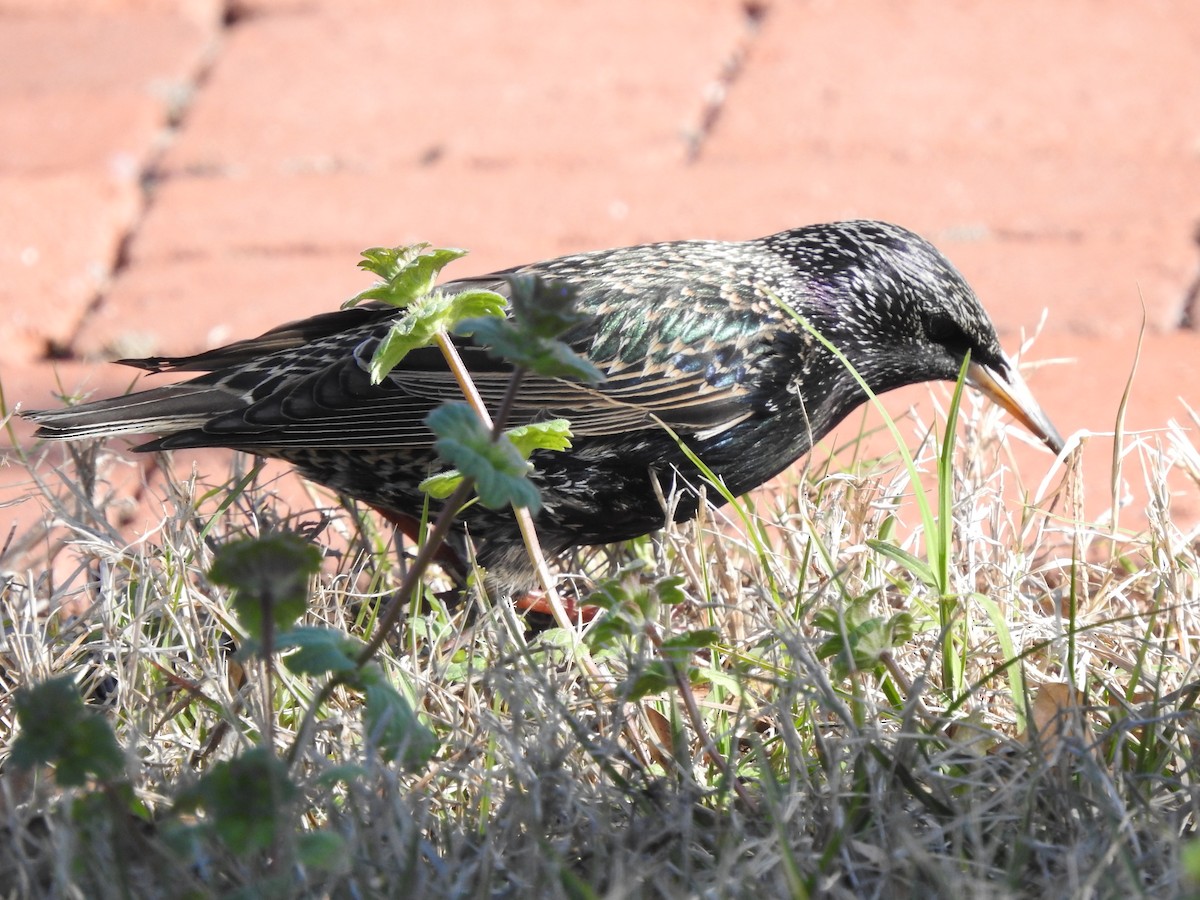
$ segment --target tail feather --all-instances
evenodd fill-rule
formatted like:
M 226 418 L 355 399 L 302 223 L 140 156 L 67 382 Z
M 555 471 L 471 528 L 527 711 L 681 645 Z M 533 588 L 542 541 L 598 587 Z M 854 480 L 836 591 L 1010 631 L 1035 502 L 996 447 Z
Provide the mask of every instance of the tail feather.
M 186 384 L 164 386 L 146 391 L 59 409 L 30 410 L 21 414 L 40 426 L 35 436 L 58 440 L 69 440 L 106 437 L 124 434 L 152 433 L 162 435 L 199 427 L 214 417 L 235 410 L 247 402 L 243 395 L 218 386 Z

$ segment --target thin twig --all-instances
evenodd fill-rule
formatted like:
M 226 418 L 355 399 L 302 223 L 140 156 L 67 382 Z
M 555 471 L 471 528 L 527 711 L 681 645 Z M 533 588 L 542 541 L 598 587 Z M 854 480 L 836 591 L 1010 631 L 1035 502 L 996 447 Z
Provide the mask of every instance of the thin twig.
M 717 768 L 749 811 L 754 811 L 758 808 L 756 802 L 738 779 L 730 764 L 720 753 L 706 726 L 685 671 L 675 664 L 673 660 L 663 653 L 663 642 L 652 626 L 648 622 L 643 631 L 657 651 L 661 660 L 670 671 L 702 748 L 705 755 L 713 766 Z
M 327 681 L 307 709 L 285 759 L 290 767 L 294 763 L 319 710 L 330 698 L 338 686 L 347 682 L 369 662 L 382 646 L 406 605 L 408 599 L 420 583 L 425 571 L 444 541 L 458 512 L 468 499 L 473 488 L 474 480 L 465 476 L 452 495 L 446 502 L 398 588 L 377 621 L 374 633 L 355 660 L 355 669 L 351 672 L 338 673 Z

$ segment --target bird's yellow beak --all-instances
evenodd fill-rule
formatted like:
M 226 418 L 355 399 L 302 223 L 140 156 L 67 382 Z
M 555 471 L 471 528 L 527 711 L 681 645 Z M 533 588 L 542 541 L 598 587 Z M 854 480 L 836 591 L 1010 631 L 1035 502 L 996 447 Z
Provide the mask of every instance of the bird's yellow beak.
M 973 361 L 969 364 L 966 379 L 968 384 L 979 391 L 1008 412 L 1044 443 L 1056 456 L 1064 448 L 1064 440 L 1035 399 L 1013 363 L 1005 356 L 1006 372 L 1002 373 L 993 368 Z

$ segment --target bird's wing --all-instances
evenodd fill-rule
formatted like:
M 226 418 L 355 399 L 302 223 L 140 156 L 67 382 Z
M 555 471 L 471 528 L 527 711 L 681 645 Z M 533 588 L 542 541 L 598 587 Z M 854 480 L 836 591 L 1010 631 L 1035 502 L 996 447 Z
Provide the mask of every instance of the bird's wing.
M 120 431 L 174 432 L 144 447 L 226 446 L 263 449 L 289 446 L 319 448 L 360 447 L 428 448 L 434 438 L 423 422 L 429 411 L 445 401 L 463 399 L 458 386 L 435 347 L 414 351 L 378 385 L 371 384 L 368 373 L 371 356 L 388 329 L 395 312 L 372 304 L 284 325 L 256 338 L 190 357 L 125 361 L 155 371 L 207 371 L 212 373 L 181 385 L 154 389 L 154 407 L 143 403 L 134 428 L 116 421 Z M 744 379 L 762 337 L 739 318 L 721 292 L 727 289 L 714 277 L 710 282 L 689 278 L 686 287 L 665 283 L 638 286 L 636 296 L 603 280 L 583 282 L 578 303 L 592 318 L 564 338 L 606 374 L 607 379 L 595 387 L 564 379 L 526 375 L 508 421 L 513 425 L 560 417 L 569 419 L 576 437 L 602 435 L 652 427 L 656 418 L 685 433 L 714 434 L 755 413 Z M 511 379 L 512 367 L 466 340 L 456 342 L 484 402 L 495 411 Z M 507 294 L 508 284 L 503 274 L 451 283 L 447 289 L 488 288 Z M 220 397 L 202 425 L 198 396 Z M 188 401 L 188 416 L 180 417 L 171 407 L 173 397 Z M 160 412 L 167 427 L 155 428 L 146 411 Z M 43 423 L 69 431 L 69 419 Z M 131 404 L 144 394 L 123 399 Z

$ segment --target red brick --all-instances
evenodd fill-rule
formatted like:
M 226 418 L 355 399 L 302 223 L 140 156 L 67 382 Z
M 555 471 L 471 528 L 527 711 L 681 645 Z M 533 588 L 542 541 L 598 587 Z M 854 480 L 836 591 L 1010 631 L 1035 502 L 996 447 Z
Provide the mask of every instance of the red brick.
M 170 90 L 190 81 L 211 32 L 161 4 L 133 15 L 51 15 L 46 8 L 29 15 L 7 14 L 0 18 L 0 304 L 11 327 L 0 353 L 6 360 L 30 358 L 49 340 L 64 341 L 73 333 L 85 308 L 106 284 L 121 244 L 141 210 L 140 177 L 166 119 Z
M 122 237 L 136 217 L 140 203 L 137 184 L 75 174 L 37 178 L 0 177 L 0 306 L 7 328 L 4 342 L 0 343 L 0 361 L 27 360 L 44 350 L 46 339 L 67 340 L 84 310 L 106 283 Z
M 146 11 L 133 15 L 63 15 L 13 16 L 0 19 L 0 93 L 7 96 L 27 96 L 32 103 L 47 102 L 56 91 L 87 91 L 95 93 L 131 88 L 157 92 L 178 83 L 190 83 L 212 32 L 186 17 L 174 14 L 169 8 L 163 11 Z
M 172 178 L 160 185 L 131 255 L 135 263 L 212 255 L 319 251 L 344 254 L 351 266 L 363 247 L 423 240 L 471 249 L 472 257 L 454 266 L 461 275 L 467 267 L 477 272 L 586 248 L 686 236 L 752 236 L 691 209 L 684 198 L 705 188 L 705 174 L 696 170 L 611 170 L 585 175 L 568 167 L 517 164 L 507 168 L 502 178 L 472 167 L 449 165 L 372 175 L 344 172 L 320 176 L 263 176 L 228 178 Z
M 38 99 L 0 92 L 0 175 L 41 175 L 80 170 L 136 181 L 147 162 L 164 128 L 163 101 L 145 92 L 121 90 L 110 93 L 94 93 L 76 90 L 62 90 Z
M 1191 4 L 1164 2 L 1133 5 L 1112 0 L 1004 3 L 868 0 L 850 5 L 830 2 L 773 4 L 707 152 L 714 156 L 775 162 L 785 159 L 832 157 L 849 167 L 874 159 L 906 160 L 928 167 L 934 177 L 948 158 L 963 155 L 994 159 L 1053 157 L 1065 161 L 1094 156 L 1160 161 L 1195 152 L 1196 124 L 1177 110 L 1200 107 L 1200 20 Z
M 628 0 L 598 4 L 565 4 L 536 0 L 499 4 L 477 0 L 455 4 L 453 15 L 437 4 L 316 7 L 287 15 L 252 16 L 230 32 L 221 61 L 191 112 L 180 140 L 166 158 L 174 171 L 275 173 L 383 170 L 416 165 L 425 158 L 459 161 L 496 170 L 518 161 L 606 165 L 615 159 L 679 163 L 684 157 L 686 130 L 697 123 L 705 94 L 740 28 L 739 7 L 728 2 L 649 4 Z
M 250 260 L 231 260 L 223 257 L 177 261 L 167 265 L 147 264 L 133 268 L 119 279 L 90 319 L 76 349 L 95 361 L 122 356 L 184 355 L 256 335 L 276 325 L 332 309 L 371 283 L 368 277 L 354 267 L 354 259 L 344 255 L 319 254 L 294 256 L 258 256 Z
M 204 24 L 217 24 L 223 16 L 224 0 L 0 0 L 0 15 L 13 16 L 92 16 L 176 14 Z

